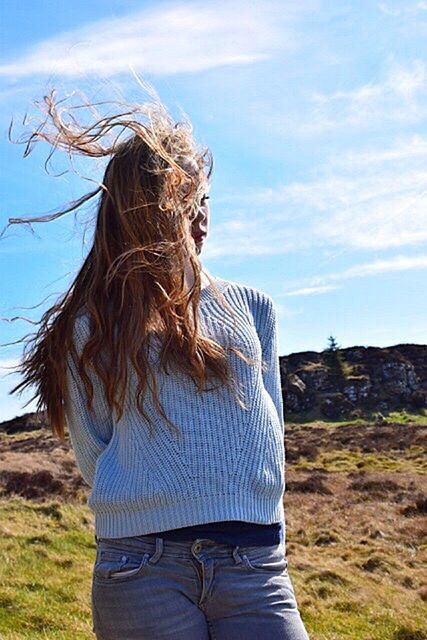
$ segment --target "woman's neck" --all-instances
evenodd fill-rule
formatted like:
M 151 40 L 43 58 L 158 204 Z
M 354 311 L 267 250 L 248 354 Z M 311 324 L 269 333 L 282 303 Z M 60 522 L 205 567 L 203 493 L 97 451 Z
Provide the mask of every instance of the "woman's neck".
M 201 287 L 202 289 L 209 286 L 210 282 L 207 276 L 209 275 L 212 279 L 211 275 L 205 267 L 202 267 L 201 276 Z M 188 288 L 192 287 L 194 283 L 194 275 L 193 271 L 189 265 L 185 272 L 185 277 Z

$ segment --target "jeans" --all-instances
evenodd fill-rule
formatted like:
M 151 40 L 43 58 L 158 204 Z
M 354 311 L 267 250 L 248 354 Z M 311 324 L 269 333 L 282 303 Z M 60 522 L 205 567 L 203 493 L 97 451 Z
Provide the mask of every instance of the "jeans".
M 148 535 L 115 539 L 95 537 L 97 548 L 92 580 L 92 610 L 93 630 L 99 640 L 310 640 L 299 612 L 292 582 L 288 572 L 288 563 L 284 543 L 271 546 L 239 546 L 224 544 L 205 538 L 184 542 L 172 541 Z

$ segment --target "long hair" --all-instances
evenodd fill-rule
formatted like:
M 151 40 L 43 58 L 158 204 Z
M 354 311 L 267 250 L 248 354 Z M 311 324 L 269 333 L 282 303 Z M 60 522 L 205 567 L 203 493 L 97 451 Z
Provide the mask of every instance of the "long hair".
M 92 246 L 71 286 L 41 317 L 39 329 L 27 341 L 19 368 L 23 380 L 11 390 L 10 394 L 29 386 L 36 388 L 37 411 L 45 410 L 52 432 L 63 440 L 66 421 L 64 407 L 67 396 L 66 358 L 71 353 L 85 386 L 88 410 L 92 410 L 93 386 L 88 372 L 91 368 L 102 382 L 106 401 L 111 411 L 116 411 L 118 419 L 122 416 L 129 377 L 129 362 L 137 373 L 137 408 L 150 424 L 143 402 L 147 388 L 151 388 L 156 408 L 171 427 L 178 428 L 165 414 L 159 400 L 156 378 L 146 351 L 147 339 L 155 332 L 161 339 L 160 365 L 165 368 L 172 363 L 193 379 L 198 392 L 204 391 L 209 376 L 234 387 L 234 378 L 228 360 L 228 351 L 232 351 L 249 364 L 255 361 L 235 347 L 220 344 L 200 331 L 198 317 L 201 286 L 201 265 L 191 233 L 191 222 L 209 185 L 213 164 L 212 154 L 207 147 L 199 147 L 193 137 L 193 128 L 186 115 L 181 122 L 175 122 L 153 90 L 149 88 L 153 100 L 137 104 L 118 102 L 122 112 L 103 117 L 91 102 L 66 108 L 66 99 L 58 100 L 54 89 L 37 106 L 44 114 L 44 121 L 18 141 L 25 144 L 24 157 L 28 155 L 37 141 L 44 140 L 52 146 L 51 155 L 57 148 L 66 151 L 71 159 L 73 155 L 109 159 L 102 182 L 95 189 L 54 214 L 31 218 L 10 218 L 9 223 L 47 222 L 76 209 L 98 195 L 96 222 Z M 90 319 L 90 334 L 82 352 L 77 352 L 73 338 L 76 319 L 83 313 Z M 194 284 L 190 289 L 186 288 L 184 273 L 188 263 L 194 272 Z M 84 123 L 76 118 L 76 110 L 84 108 L 90 111 L 93 120 Z M 217 300 L 234 312 L 214 283 L 209 279 Z M 198 170 L 189 172 L 184 167 L 189 158 Z

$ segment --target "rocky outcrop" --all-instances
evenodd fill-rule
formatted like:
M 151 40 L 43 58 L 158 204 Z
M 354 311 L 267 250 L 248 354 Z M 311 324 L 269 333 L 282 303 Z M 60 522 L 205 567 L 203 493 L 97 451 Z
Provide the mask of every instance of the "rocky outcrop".
M 331 362 L 324 352 L 306 351 L 279 357 L 286 416 L 309 414 L 311 419 L 322 418 L 332 419 L 368 417 L 374 413 L 385 414 L 394 410 L 416 411 L 427 407 L 427 345 L 402 344 L 386 348 L 366 347 L 354 347 L 340 349 L 336 352 L 342 364 L 343 375 L 338 379 L 335 371 L 331 370 Z M 48 427 L 45 412 L 28 413 L 0 423 L 0 432 L 11 434 Z
M 42 412 L 30 412 L 2 422 L 0 424 L 0 431 L 9 435 L 29 431 L 36 431 L 48 427 L 45 411 Z
M 427 345 L 403 344 L 387 348 L 365 347 L 353 347 L 337 350 L 344 373 L 339 385 L 325 353 L 312 351 L 296 353 L 280 357 L 281 372 L 285 407 L 287 415 L 310 412 L 330 419 L 354 417 L 362 417 L 373 412 L 387 413 L 394 410 L 403 410 L 416 411 L 427 406 Z

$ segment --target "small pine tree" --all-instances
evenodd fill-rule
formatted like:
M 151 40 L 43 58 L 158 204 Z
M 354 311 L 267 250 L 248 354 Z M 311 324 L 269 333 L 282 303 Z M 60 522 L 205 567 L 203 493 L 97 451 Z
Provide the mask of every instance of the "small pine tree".
M 325 351 L 338 351 L 340 347 L 337 342 L 335 338 L 332 335 L 328 337 L 329 345 L 326 349 Z
M 342 390 L 345 383 L 345 375 L 344 366 L 341 355 L 339 346 L 335 338 L 331 335 L 328 339 L 329 345 L 323 352 L 323 359 L 329 370 L 329 376 L 334 385 L 337 389 Z

